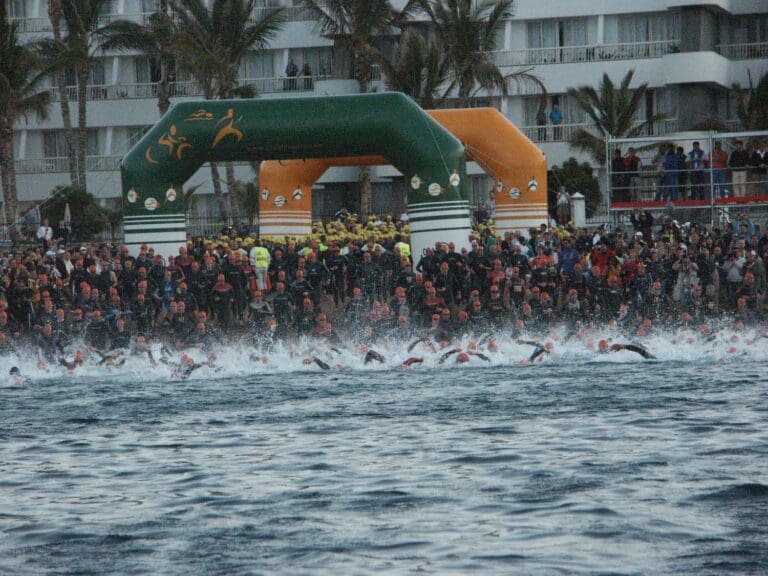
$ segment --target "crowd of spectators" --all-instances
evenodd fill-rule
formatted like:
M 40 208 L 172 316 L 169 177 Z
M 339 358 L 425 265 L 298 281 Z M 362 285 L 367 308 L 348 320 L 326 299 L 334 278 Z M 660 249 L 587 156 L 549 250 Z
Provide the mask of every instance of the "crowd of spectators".
M 662 144 L 648 164 L 644 164 L 636 149 L 631 147 L 624 152 L 619 147 L 613 150 L 610 166 L 611 174 L 612 200 L 616 202 L 697 200 L 702 201 L 709 199 L 711 191 L 718 198 L 743 198 L 768 195 L 768 152 L 760 140 L 747 145 L 741 140 L 734 140 L 729 153 L 725 150 L 721 141 L 715 141 L 711 151 L 704 150 L 699 141 L 694 141 L 687 151 L 685 147 L 671 143 Z M 652 188 L 647 187 L 651 180 Z
M 137 341 L 159 340 L 168 345 L 208 347 L 215 341 L 237 338 L 291 338 L 298 334 L 333 340 L 348 336 L 365 339 L 432 335 L 437 341 L 462 334 L 504 330 L 534 333 L 565 325 L 577 331 L 580 326 L 613 324 L 632 335 L 682 325 L 711 328 L 718 323 L 757 325 L 765 319 L 766 267 L 768 231 L 745 219 L 711 230 L 666 218 L 656 222 L 650 213 L 637 210 L 632 216 L 632 228 L 614 230 L 543 226 L 523 234 L 497 234 L 490 221 L 475 229 L 468 248 L 439 243 L 418 255 L 410 254 L 406 224 L 391 217 L 374 218 L 361 228 L 354 217 L 344 213 L 334 222 L 316 225 L 313 235 L 301 241 L 235 237 L 230 233 L 210 238 L 193 238 L 173 256 L 145 245 L 133 256 L 125 246 L 106 244 L 62 245 L 56 238 L 42 238 L 40 247 L 0 252 L 0 354 L 35 344 L 42 356 L 53 356 L 70 343 L 82 341 L 93 350 L 128 349 Z

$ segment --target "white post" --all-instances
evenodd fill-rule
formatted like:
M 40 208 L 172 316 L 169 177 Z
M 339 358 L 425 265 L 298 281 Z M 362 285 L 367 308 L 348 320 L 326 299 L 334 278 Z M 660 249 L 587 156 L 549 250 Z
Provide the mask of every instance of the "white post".
M 585 196 L 578 192 L 576 192 L 571 197 L 571 219 L 575 228 L 586 228 L 586 223 Z

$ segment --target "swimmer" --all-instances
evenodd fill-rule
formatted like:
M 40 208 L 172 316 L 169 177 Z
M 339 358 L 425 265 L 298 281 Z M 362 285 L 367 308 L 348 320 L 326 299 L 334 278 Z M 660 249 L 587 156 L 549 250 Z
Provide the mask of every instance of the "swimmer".
M 303 364 L 308 365 L 314 363 L 323 370 L 329 370 L 331 369 L 330 365 L 320 359 L 316 356 L 311 356 L 313 357 L 303 359 Z
M 78 350 L 75 355 L 72 361 L 68 361 L 62 357 L 58 359 L 58 363 L 65 367 L 71 373 L 79 366 L 83 365 L 84 361 L 84 355 L 82 351 Z
M 471 358 L 473 356 L 477 357 L 487 362 L 490 362 L 490 358 L 483 354 L 478 352 L 470 351 L 463 351 L 458 347 L 443 354 L 438 362 L 439 364 L 443 364 L 445 360 L 454 354 L 457 354 L 456 359 L 456 363 L 464 363 L 468 362 Z
M 409 357 L 409 358 L 402 362 L 399 366 L 399 368 L 406 368 L 411 366 L 414 364 L 419 364 L 423 363 L 423 358 L 421 357 Z
M 429 347 L 430 350 L 435 354 L 436 350 L 429 337 L 423 337 L 418 339 L 409 345 L 407 350 L 410 354 L 413 350 L 418 344 L 422 343 Z
M 96 364 L 101 365 L 105 365 L 109 366 L 120 367 L 124 365 L 126 361 L 123 351 L 118 349 L 119 350 L 114 350 L 107 353 L 102 353 L 98 351 L 94 351 L 101 357 L 101 360 Z
M 212 353 L 208 360 L 200 363 L 194 361 L 194 359 L 185 353 L 182 353 L 180 357 L 180 363 L 176 364 L 164 359 L 160 361 L 175 368 L 171 376 L 171 380 L 187 380 L 194 371 L 202 367 L 206 367 L 214 368 L 215 353 Z
M 531 363 L 544 354 L 549 354 L 553 348 L 553 345 L 550 341 L 543 345 L 539 342 L 535 341 L 522 340 L 518 339 L 515 343 L 522 345 L 529 345 L 534 346 L 534 350 L 528 360 Z
M 625 350 L 634 352 L 646 359 L 655 359 L 655 356 L 650 353 L 647 349 L 639 345 L 615 343 L 609 346 L 607 340 L 601 339 L 598 344 L 600 353 L 605 354 Z
M 385 362 L 385 358 L 379 353 L 373 350 L 369 349 L 366 354 L 364 360 L 364 364 L 366 365 L 373 361 L 376 361 L 382 364 Z
M 14 366 L 10 369 L 9 374 L 12 384 L 17 385 L 26 385 L 31 382 L 29 378 L 22 376 L 19 368 Z

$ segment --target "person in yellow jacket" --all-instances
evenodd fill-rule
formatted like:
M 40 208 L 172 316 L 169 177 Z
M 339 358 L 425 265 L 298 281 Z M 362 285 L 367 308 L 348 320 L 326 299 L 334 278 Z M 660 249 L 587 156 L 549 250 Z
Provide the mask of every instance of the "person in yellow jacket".
M 267 248 L 263 247 L 260 240 L 256 240 L 253 247 L 250 252 L 250 264 L 253 266 L 258 289 L 262 291 L 268 291 L 267 281 L 268 276 L 267 274 L 271 259 L 270 254 Z
M 411 248 L 409 243 L 403 240 L 403 238 L 399 235 L 395 235 L 395 241 L 396 241 L 395 245 L 399 250 L 401 257 L 406 257 L 410 260 L 411 252 Z

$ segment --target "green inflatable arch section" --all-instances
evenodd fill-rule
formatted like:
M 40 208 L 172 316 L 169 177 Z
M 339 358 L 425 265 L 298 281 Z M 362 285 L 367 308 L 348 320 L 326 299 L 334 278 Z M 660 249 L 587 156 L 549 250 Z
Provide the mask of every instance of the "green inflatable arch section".
M 378 155 L 385 156 L 406 178 L 408 211 L 417 217 L 410 228 L 414 255 L 436 241 L 454 241 L 459 247 L 468 245 L 470 222 L 466 188 L 466 159 L 463 145 L 405 95 L 397 93 L 289 99 L 184 102 L 175 105 L 124 157 L 121 164 L 122 187 L 125 203 L 126 244 L 134 254 L 142 243 L 156 245 L 162 255 L 174 254 L 186 241 L 183 185 L 206 161 L 248 161 Z M 289 209 L 294 202 L 298 213 L 307 208 L 299 192 L 288 198 L 277 196 L 272 201 Z

